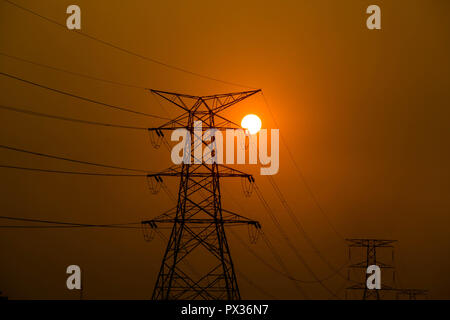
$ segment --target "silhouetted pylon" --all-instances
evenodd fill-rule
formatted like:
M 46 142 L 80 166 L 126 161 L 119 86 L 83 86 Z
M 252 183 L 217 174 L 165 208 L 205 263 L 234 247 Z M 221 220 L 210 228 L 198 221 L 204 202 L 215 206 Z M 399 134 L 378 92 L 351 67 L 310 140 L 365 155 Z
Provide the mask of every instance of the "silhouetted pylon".
M 378 300 L 382 299 L 380 293 L 384 291 L 394 292 L 396 290 L 393 285 L 387 285 L 385 281 L 383 281 L 386 277 L 382 269 L 387 269 L 392 271 L 392 282 L 395 283 L 395 269 L 394 265 L 383 262 L 379 255 L 378 249 L 389 249 L 391 253 L 393 263 L 394 257 L 393 243 L 397 240 L 366 239 L 345 239 L 348 243 L 350 264 L 348 267 L 348 280 L 354 284 L 346 288 L 346 299 L 348 290 L 355 290 L 362 291 L 362 296 L 360 297 L 364 300 L 374 299 Z M 366 283 L 367 279 L 369 275 L 365 272 L 370 265 L 377 265 L 382 270 L 381 275 L 382 282 L 381 289 L 368 289 Z M 363 255 L 362 259 L 355 263 L 352 263 L 352 251 L 356 248 L 361 248 L 363 251 Z M 358 279 L 351 279 L 351 270 L 357 270 L 358 274 Z M 366 281 L 361 281 L 362 277 Z
M 141 222 L 151 230 L 164 223 L 172 225 L 172 229 L 152 295 L 152 299 L 161 300 L 172 299 L 226 299 L 231 300 L 240 299 L 240 294 L 225 230 L 225 225 L 249 225 L 259 229 L 259 223 L 222 208 L 220 178 L 237 177 L 254 182 L 253 176 L 227 166 L 195 158 L 195 140 L 202 146 L 208 147 L 215 146 L 215 136 L 203 137 L 207 129 L 242 129 L 238 125 L 218 114 L 261 90 L 255 90 L 242 92 L 205 96 L 196 96 L 152 90 L 152 93 L 178 107 L 184 112 L 172 120 L 158 127 L 149 129 L 151 134 L 156 135 L 152 141 L 156 142 L 164 137 L 164 132 L 183 128 L 187 130 L 186 144 L 189 143 L 185 150 L 190 150 L 190 163 L 186 161 L 155 174 L 148 175 L 148 179 L 153 179 L 153 183 L 162 183 L 162 177 L 179 177 L 179 184 L 177 206 L 171 210 L 155 218 Z M 195 126 L 199 122 L 202 126 L 201 138 Z M 214 159 L 216 151 L 211 151 L 210 158 Z M 209 143 L 205 142 L 209 137 Z

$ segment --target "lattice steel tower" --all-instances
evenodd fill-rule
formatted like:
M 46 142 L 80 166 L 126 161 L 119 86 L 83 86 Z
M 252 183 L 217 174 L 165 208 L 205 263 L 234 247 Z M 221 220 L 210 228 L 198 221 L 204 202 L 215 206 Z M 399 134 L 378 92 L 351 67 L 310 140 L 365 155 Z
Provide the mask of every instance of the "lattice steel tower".
M 173 226 L 153 292 L 152 299 L 160 300 L 175 299 L 226 299 L 231 300 L 240 299 L 240 294 L 229 247 L 225 232 L 225 225 L 246 225 L 254 230 L 260 229 L 259 223 L 222 208 L 220 178 L 229 177 L 240 177 L 250 184 L 254 181 L 252 176 L 227 166 L 199 159 L 196 150 L 199 144 L 210 150 L 209 159 L 215 159 L 216 136 L 209 129 L 242 129 L 238 125 L 218 114 L 222 111 L 255 94 L 261 90 L 206 96 L 196 96 L 151 90 L 157 97 L 174 105 L 182 110 L 182 114 L 158 127 L 149 129 L 156 147 L 164 141 L 164 132 L 182 128 L 187 129 L 186 144 L 190 143 L 184 156 L 192 161 L 187 161 L 158 173 L 148 175 L 149 183 L 153 186 L 163 183 L 162 177 L 172 176 L 179 177 L 179 184 L 177 206 L 163 214 L 150 220 L 143 221 L 143 225 L 150 231 L 165 223 Z M 202 125 L 199 138 L 198 124 Z
M 368 275 L 366 272 L 367 268 L 371 265 L 377 265 L 381 270 L 388 269 L 392 270 L 392 282 L 395 283 L 395 271 L 393 263 L 387 263 L 383 262 L 377 253 L 377 249 L 388 249 L 390 250 L 393 262 L 394 258 L 393 244 L 397 241 L 395 240 L 367 239 L 347 239 L 349 250 L 349 261 L 351 262 L 348 268 L 348 280 L 354 283 L 354 284 L 348 287 L 347 290 L 358 290 L 363 292 L 362 299 L 365 300 L 373 299 L 380 300 L 381 298 L 380 293 L 386 291 L 395 292 L 394 286 L 386 284 L 384 272 L 382 270 L 382 284 L 381 289 L 367 289 L 366 282 Z M 363 251 L 363 255 L 362 260 L 352 264 L 352 249 L 356 248 L 361 248 Z M 351 279 L 350 274 L 352 269 L 359 270 L 359 276 L 357 280 Z M 361 275 L 363 275 L 364 281 L 361 281 Z M 347 296 L 347 291 L 346 292 L 346 298 Z

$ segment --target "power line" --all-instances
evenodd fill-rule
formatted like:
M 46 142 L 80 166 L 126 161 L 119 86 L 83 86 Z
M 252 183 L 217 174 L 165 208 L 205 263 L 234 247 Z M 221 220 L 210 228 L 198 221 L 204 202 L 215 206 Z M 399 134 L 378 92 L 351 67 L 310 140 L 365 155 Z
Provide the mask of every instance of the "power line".
M 126 87 L 141 89 L 149 90 L 151 89 L 143 86 L 134 85 L 116 81 L 111 80 L 103 78 L 91 76 L 89 75 L 60 68 L 44 64 L 29 60 L 2 52 L 0 52 L 0 55 L 23 62 L 45 68 L 81 77 L 89 79 L 103 82 Z
M 0 145 L 0 149 L 1 148 L 18 152 L 30 154 L 42 157 L 50 158 L 54 159 L 67 161 L 77 163 L 91 165 L 100 167 L 109 168 L 139 172 L 149 173 L 149 171 L 148 170 L 144 170 L 124 167 L 108 165 L 91 162 L 79 160 L 58 156 L 37 152 L 32 151 L 18 148 L 4 145 Z
M 174 202 L 177 202 L 177 198 L 175 196 L 167 186 L 164 182 L 161 182 L 161 187 L 170 199 L 171 200 Z
M 333 224 L 323 208 L 319 202 L 315 194 L 306 179 L 296 160 L 287 143 L 283 135 L 284 134 L 280 134 L 281 140 L 285 147 L 288 152 L 288 154 L 296 169 L 298 174 L 308 193 L 312 199 L 314 203 L 331 228 L 338 237 L 345 243 L 345 239 L 342 235 Z M 273 119 L 275 126 L 279 127 L 276 119 L 263 92 L 261 90 L 261 94 L 272 119 Z
M 258 233 L 264 237 L 264 241 L 271 252 L 276 261 L 283 271 L 280 271 L 274 267 L 266 261 L 247 245 L 245 243 L 237 234 L 230 230 L 235 237 L 241 244 L 245 248 L 271 270 L 279 273 L 284 276 L 289 280 L 290 280 L 296 289 L 305 299 L 309 299 L 309 297 L 303 289 L 297 282 L 305 282 L 294 278 L 290 273 L 286 265 L 276 250 L 271 245 L 269 239 L 265 236 L 265 232 L 263 232 L 260 229 Z M 241 209 L 243 211 L 245 211 L 243 207 L 238 200 L 234 197 L 232 193 L 227 192 L 225 188 L 221 188 L 233 199 L 233 203 L 237 204 Z
M 272 211 L 266 200 L 264 198 L 258 186 L 255 183 L 254 187 L 257 195 L 276 227 L 282 236 L 284 240 L 293 253 L 306 269 L 321 286 L 331 295 L 336 298 L 340 298 L 336 294 L 323 283 L 312 269 L 308 264 L 304 258 L 298 251 L 293 244 L 291 240 L 283 229 L 280 223 Z
M 39 87 L 48 90 L 61 94 L 89 102 L 118 110 L 135 114 L 142 115 L 148 117 L 166 120 L 170 120 L 170 119 L 163 117 L 151 114 L 141 112 L 133 110 L 123 107 L 113 105 L 95 100 L 77 95 L 71 93 L 56 89 L 34 82 L 3 72 L 0 72 L 0 75 L 2 75 L 19 81 Z
M 128 54 L 153 63 L 161 65 L 165 67 L 185 73 L 195 76 L 214 81 L 234 86 L 246 88 L 255 89 L 255 88 L 241 84 L 233 82 L 223 80 L 199 73 L 195 72 L 176 66 L 143 55 L 121 47 L 110 42 L 102 40 L 96 37 L 78 30 L 73 30 L 70 32 L 74 32 L 82 36 L 98 42 L 115 49 Z M 7 0 L 2 0 L 9 4 L 45 20 L 61 27 L 65 30 L 67 30 L 66 24 L 65 25 L 45 16 L 25 7 L 19 5 L 11 1 Z
M 144 130 L 148 131 L 148 128 L 146 127 L 131 126 L 125 125 L 116 124 L 100 122 L 93 121 L 66 117 L 37 112 L 13 107 L 10 106 L 0 105 L 0 109 L 6 110 L 18 113 L 21 113 L 29 115 L 54 119 L 78 123 L 101 126 L 119 128 L 123 129 Z
M 337 271 L 333 271 L 333 272 L 326 276 L 321 279 L 311 280 L 302 280 L 297 278 L 293 278 L 294 281 L 296 281 L 304 283 L 311 283 L 309 284 L 317 283 L 321 283 L 330 279 L 337 275 L 340 270 L 341 270 L 348 265 L 346 263 L 340 267 Z M 266 233 L 262 233 L 262 237 L 264 241 L 267 245 L 271 251 L 276 251 L 271 243 L 269 238 L 264 234 Z
M 131 227 L 134 225 L 140 224 L 140 222 L 121 223 L 109 224 L 90 224 L 67 222 L 55 221 L 39 219 L 34 219 L 18 217 L 4 216 L 0 216 L 0 219 L 7 220 L 26 222 L 38 223 L 45 224 L 53 224 L 58 226 L 13 226 L 15 225 L 9 226 L 0 226 L 2 228 L 50 228 L 63 227 L 67 228 L 74 227 L 85 227 L 106 228 L 131 228 L 135 229 L 141 227 Z
M 88 226 L 38 226 L 32 226 L 18 225 L 10 226 L 4 225 L 0 225 L 0 229 L 64 229 L 81 228 L 90 227 Z M 128 229 L 140 229 L 140 227 L 122 227 L 118 226 L 116 227 L 96 226 L 91 226 L 94 228 L 100 227 L 103 228 L 107 228 Z
M 330 274 L 321 279 L 311 280 L 304 280 L 293 277 L 289 272 L 283 260 L 276 249 L 275 249 L 270 240 L 262 230 L 259 234 L 260 234 L 267 247 L 272 254 L 274 258 L 280 266 L 285 272 L 279 270 L 265 260 L 247 245 L 245 243 L 236 233 L 232 233 L 246 249 L 266 266 L 273 271 L 294 282 L 309 284 L 316 284 L 328 280 L 332 278 L 342 270 L 347 264 L 347 263 L 344 264 L 336 270 L 335 270 Z M 271 212 L 271 208 L 269 207 L 260 190 L 256 190 L 258 196 L 262 202 L 265 209 L 269 212 Z M 234 200 L 234 203 L 238 204 L 242 209 L 242 207 L 238 201 Z M 281 232 L 283 237 L 286 237 L 285 233 Z M 271 220 L 272 219 L 278 220 L 276 218 L 271 216 Z M 305 298 L 307 298 L 306 293 L 301 292 L 305 295 Z M 228 194 L 233 198 L 232 194 Z M 257 187 L 255 184 L 255 188 Z
M 344 275 L 340 274 L 340 270 L 347 264 L 347 261 L 344 265 L 337 268 L 331 263 L 325 257 L 320 251 L 306 231 L 301 222 L 297 217 L 288 203 L 280 189 L 276 183 L 274 178 L 272 176 L 268 176 L 268 179 L 281 203 L 288 213 L 289 216 L 300 233 L 307 242 L 308 244 L 323 262 L 332 270 L 337 274 L 338 274 L 345 279 Z
M 91 224 L 81 223 L 67 222 L 46 220 L 15 217 L 4 216 L 0 216 L 0 219 L 7 220 L 26 222 L 40 223 L 47 224 L 55 224 L 58 226 L 13 226 L 15 225 L 9 226 L 0 226 L 2 228 L 44 228 L 54 227 L 52 228 L 61 227 L 81 227 L 102 228 L 131 228 L 135 229 L 141 227 L 131 227 L 134 225 L 141 224 L 138 222 L 121 223 L 105 224 Z
M 232 232 L 234 236 L 241 244 L 243 246 L 256 258 L 263 264 L 268 268 L 274 272 L 290 280 L 295 281 L 302 283 L 309 284 L 315 284 L 322 281 L 326 281 L 334 277 L 336 274 L 335 272 L 323 278 L 319 281 L 313 280 L 305 280 L 299 279 L 278 269 L 253 250 L 247 245 L 245 243 L 242 238 L 239 237 L 236 233 Z M 267 246 L 274 256 L 278 263 L 282 260 L 278 253 L 274 248 L 269 239 L 262 231 L 261 235 L 264 241 L 267 245 Z M 340 268 L 344 268 L 347 264 L 346 264 Z
M 245 243 L 233 230 L 229 230 L 233 235 L 240 243 L 243 246 L 251 253 L 256 257 L 265 265 L 270 269 L 273 271 L 277 270 L 276 272 L 284 276 L 289 280 L 290 280 L 296 289 L 305 299 L 309 299 L 309 297 L 302 287 L 297 283 L 302 281 L 295 281 L 295 279 L 290 273 L 288 269 L 283 260 L 279 257 L 278 253 L 274 250 L 274 251 L 270 250 L 273 255 L 274 255 L 275 259 L 280 266 L 283 271 L 281 272 L 277 272 L 278 270 L 259 256 L 247 245 Z
M 147 177 L 147 174 L 122 174 L 102 173 L 98 173 L 84 172 L 74 171 L 54 170 L 48 169 L 34 168 L 17 166 L 9 165 L 0 165 L 0 168 L 14 169 L 21 170 L 38 172 L 49 173 L 63 174 L 80 175 L 93 176 L 116 177 Z
M 42 223 L 51 224 L 69 225 L 86 226 L 114 226 L 135 225 L 139 225 L 142 223 L 140 222 L 116 223 L 114 224 L 88 224 L 82 223 L 66 222 L 49 220 L 41 219 L 37 219 L 18 217 L 4 216 L 0 216 L 0 219 L 19 221 L 26 222 Z
M 347 262 L 335 270 L 330 274 L 326 276 L 319 281 L 313 280 L 304 280 L 296 278 L 289 274 L 278 269 L 272 265 L 259 255 L 247 245 L 245 243 L 237 234 L 233 232 L 233 234 L 246 249 L 261 262 L 267 267 L 276 273 L 280 274 L 290 280 L 298 282 L 308 284 L 306 283 L 312 284 L 317 283 L 321 281 L 325 281 L 330 279 L 337 275 L 346 265 L 347 267 Z M 266 232 L 260 231 L 259 235 L 260 234 L 269 249 L 277 262 L 282 267 L 284 263 L 281 257 L 275 249 L 272 244 L 269 238 L 267 237 Z M 227 192 L 228 195 L 233 198 L 233 202 L 239 206 L 243 210 L 242 206 L 232 194 Z
M 150 172 L 147 170 L 138 169 L 125 167 L 108 165 L 97 163 L 79 160 L 58 156 L 37 152 L 32 151 L 14 147 L 4 145 L 0 145 L 0 148 L 13 151 L 29 154 L 42 157 L 66 161 L 77 163 L 90 165 L 107 168 L 111 168 L 115 169 L 132 171 L 137 172 L 141 172 L 149 174 Z M 176 201 L 175 197 L 164 182 L 161 182 L 161 186 L 171 200 Z M 57 173 L 62 173 L 60 171 Z M 65 174 L 69 172 L 64 172 Z M 16 169 L 19 167 L 15 167 Z M 23 169 L 25 168 L 20 168 Z M 29 169 L 31 168 L 26 168 Z
M 235 268 L 236 272 L 237 272 L 242 279 L 243 279 L 258 291 L 271 299 L 276 299 L 276 297 L 265 290 L 260 286 L 250 279 L 249 277 L 242 273 L 242 271 L 236 269 L 236 266 Z
M 233 193 L 229 192 L 230 191 L 226 189 L 225 186 L 221 186 L 221 190 L 222 190 L 232 199 L 232 203 L 238 206 L 242 212 L 248 212 L 248 210 L 238 201 L 240 200 L 235 197 L 234 197 Z M 272 233 L 265 229 L 264 231 L 264 235 L 267 235 L 273 239 L 277 239 L 277 235 L 273 233 Z M 255 217 L 251 217 L 252 219 Z

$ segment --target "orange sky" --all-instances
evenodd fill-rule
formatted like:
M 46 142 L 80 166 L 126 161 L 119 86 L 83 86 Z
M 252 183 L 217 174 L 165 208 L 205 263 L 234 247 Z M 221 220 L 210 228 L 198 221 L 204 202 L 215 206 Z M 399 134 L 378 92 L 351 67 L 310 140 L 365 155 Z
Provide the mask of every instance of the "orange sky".
M 262 88 L 276 118 L 281 132 L 310 186 L 333 225 L 346 237 L 366 237 L 398 239 L 395 262 L 403 286 L 430 289 L 432 298 L 450 298 L 449 258 L 450 154 L 448 146 L 449 92 L 449 1 L 370 1 L 193 1 L 177 2 L 136 0 L 54 1 L 13 0 L 24 6 L 64 24 L 66 6 L 77 3 L 82 9 L 82 31 L 146 56 L 212 77 Z M 0 230 L 0 290 L 12 298 L 47 298 L 76 299 L 78 295 L 65 289 L 65 268 L 71 264 L 79 264 L 85 273 L 85 298 L 149 298 L 153 289 L 165 243 L 158 239 L 146 244 L 139 230 Z M 62 28 L 0 1 L 0 52 L 45 64 L 90 75 L 156 89 L 202 95 L 235 91 L 244 89 L 187 74 L 131 56 Z M 54 175 L 0 169 L 3 215 L 91 223 L 107 223 L 137 221 L 153 217 L 174 204 L 165 195 L 151 196 L 144 179 L 108 178 Z M 97 127 L 29 116 L 1 110 L 0 144 L 88 161 L 155 170 L 170 166 L 170 155 L 165 149 L 153 150 L 145 133 Z M 0 56 L 0 71 L 84 96 L 150 113 L 167 116 L 148 92 L 80 78 Z M 1 104 L 42 112 L 91 120 L 154 127 L 158 121 L 102 108 L 0 76 Z M 279 174 L 274 177 L 290 204 L 321 251 L 336 265 L 344 264 L 347 252 L 345 245 L 337 238 L 300 180 L 285 148 L 281 145 Z M 286 247 L 255 196 L 244 199 L 238 182 L 224 183 L 224 206 L 260 221 L 294 275 L 307 280 L 312 278 Z M 229 236 L 232 254 L 237 268 L 277 298 L 300 298 L 289 281 L 260 265 L 233 237 Z M 259 168 L 248 166 L 241 168 L 252 173 L 284 227 L 316 272 L 322 277 L 331 273 L 297 232 L 266 179 L 258 174 Z M 88 167 L 1 150 L 1 163 L 64 170 L 96 170 Z M 259 94 L 225 113 L 238 124 L 245 114 L 259 114 L 264 128 L 276 128 Z M 370 31 L 365 26 L 365 7 L 377 3 L 382 9 L 382 31 Z M 239 279 L 243 298 L 266 298 L 247 283 Z M 311 297 L 327 299 L 327 295 L 318 285 L 306 285 Z M 275 264 L 261 241 L 253 248 Z M 334 291 L 342 286 L 342 279 L 336 278 L 327 283 Z M 173 180 L 167 184 L 175 192 L 178 181 Z M 238 232 L 244 239 L 248 233 L 244 228 Z M 173 117 L 177 110 L 165 107 Z

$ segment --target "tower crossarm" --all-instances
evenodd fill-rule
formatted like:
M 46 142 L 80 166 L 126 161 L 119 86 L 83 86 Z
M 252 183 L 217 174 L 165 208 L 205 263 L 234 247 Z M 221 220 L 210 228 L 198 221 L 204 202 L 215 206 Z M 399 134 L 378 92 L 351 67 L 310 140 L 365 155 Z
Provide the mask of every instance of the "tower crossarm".
M 378 247 L 393 247 L 393 243 L 397 242 L 397 240 L 391 240 L 371 239 L 347 239 L 345 240 L 349 243 L 349 247 L 365 247 L 369 246 Z
M 216 223 L 223 224 L 244 225 L 252 225 L 259 229 L 260 225 L 258 221 L 255 221 L 247 219 L 224 219 L 226 218 L 214 220 L 210 219 L 194 219 L 196 218 L 188 219 L 166 218 L 167 219 L 162 218 L 158 219 L 144 220 L 140 223 L 146 224 L 153 228 L 156 228 L 158 224 L 163 223 L 173 224 L 174 223 L 182 223 L 180 222 L 195 224 L 207 224 Z
M 199 109 L 205 109 L 209 111 L 213 111 L 216 113 L 222 111 L 243 100 L 261 91 L 261 89 L 230 93 L 203 96 L 199 96 L 177 93 L 158 90 L 151 89 L 150 91 L 154 94 L 187 112 L 191 111 L 195 111 Z
M 219 169 L 217 173 L 218 177 L 241 177 L 245 178 L 254 179 L 252 175 L 224 165 L 218 165 L 218 169 Z M 212 169 L 210 166 L 203 164 L 194 164 L 190 165 L 190 169 L 189 176 L 199 178 L 206 177 L 210 177 L 212 173 Z M 168 168 L 160 172 L 147 174 L 147 178 L 154 177 L 182 177 L 185 173 L 181 171 L 181 168 L 176 165 Z
M 233 225 L 249 225 L 253 226 L 257 229 L 261 229 L 261 225 L 258 221 L 252 220 L 243 216 L 228 210 L 222 208 L 222 219 L 198 218 L 187 218 L 181 219 L 176 217 L 176 207 L 175 207 L 152 219 L 144 220 L 140 223 L 148 225 L 152 228 L 157 228 L 157 224 L 161 224 L 166 223 L 170 224 L 184 222 L 184 223 L 201 224 L 208 224 L 215 223 Z
M 216 112 L 212 111 L 206 111 L 204 112 L 194 112 L 193 116 L 195 120 L 203 122 L 207 117 L 212 116 L 216 117 L 220 120 L 214 127 L 214 129 L 222 130 L 231 129 L 243 129 L 240 125 L 235 122 L 220 115 Z M 177 117 L 161 125 L 156 127 L 151 127 L 147 129 L 150 131 L 155 131 L 161 133 L 164 131 L 172 131 L 178 129 L 184 129 L 191 130 L 192 128 L 188 126 L 188 121 L 190 112 L 185 112 Z M 205 124 L 203 130 L 209 129 L 209 126 Z

